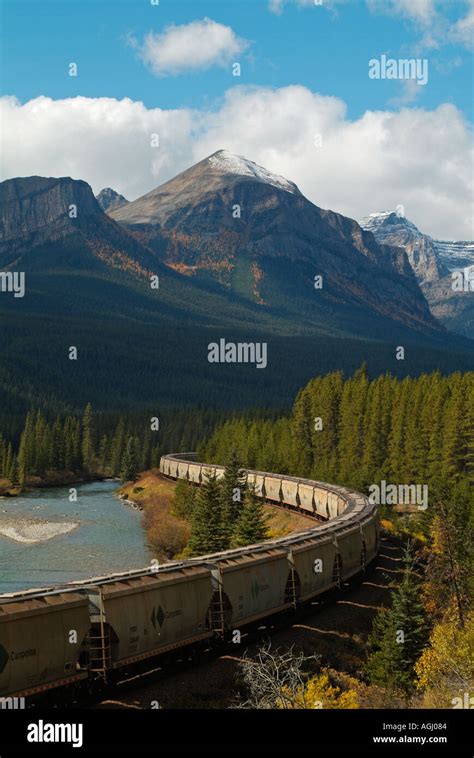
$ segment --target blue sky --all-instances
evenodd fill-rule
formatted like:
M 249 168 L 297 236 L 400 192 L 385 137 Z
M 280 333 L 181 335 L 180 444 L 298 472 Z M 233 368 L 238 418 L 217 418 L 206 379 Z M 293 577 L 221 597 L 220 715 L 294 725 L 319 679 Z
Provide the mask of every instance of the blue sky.
M 472 239 L 472 179 L 474 170 L 472 120 L 474 0 L 322 0 L 321 7 L 312 0 L 162 0 L 155 6 L 152 0 L 0 0 L 4 41 L 0 55 L 1 178 L 36 175 L 67 176 L 88 181 L 95 192 L 109 185 L 130 199 L 139 197 L 221 147 L 240 154 L 297 183 L 303 193 L 313 202 L 359 220 L 371 212 L 405 206 L 407 216 L 424 231 L 443 239 Z M 428 62 L 428 82 L 421 86 L 416 80 L 369 78 L 369 60 L 412 58 Z M 232 76 L 232 64 L 240 63 L 241 76 Z M 69 76 L 70 63 L 77 64 L 77 76 Z M 153 135 L 159 135 L 159 142 L 151 147 Z
M 232 28 L 238 37 L 249 41 L 248 51 L 236 57 L 242 64 L 242 74 L 238 83 L 278 87 L 297 83 L 324 94 L 336 96 L 346 101 L 349 117 L 358 117 L 367 109 L 394 108 L 392 100 L 399 95 L 400 82 L 387 80 L 372 82 L 367 77 L 368 60 L 383 53 L 391 57 L 410 57 L 417 53 L 421 35 L 419 25 L 400 15 L 370 11 L 365 0 L 355 0 L 332 7 L 301 6 L 289 1 L 279 14 L 270 11 L 267 0 L 161 0 L 159 6 L 152 6 L 148 0 L 3 0 L 4 27 L 8 38 L 4 51 L 1 83 L 2 93 L 15 95 L 23 102 L 39 95 L 48 95 L 56 99 L 75 96 L 130 98 L 143 101 L 147 107 L 210 107 L 235 80 L 231 78 L 229 68 L 216 68 L 157 78 L 139 60 L 134 49 L 125 43 L 130 33 L 140 40 L 149 31 L 159 33 L 172 24 L 181 25 L 206 17 Z M 429 83 L 417 93 L 417 104 L 430 109 L 442 102 L 452 102 L 472 120 L 472 57 L 464 47 L 454 43 L 445 43 L 438 49 L 421 51 L 420 57 L 427 57 L 430 63 Z M 442 13 L 453 22 L 466 12 L 466 2 L 447 0 Z M 69 61 L 78 63 L 79 75 L 75 78 L 64 75 Z

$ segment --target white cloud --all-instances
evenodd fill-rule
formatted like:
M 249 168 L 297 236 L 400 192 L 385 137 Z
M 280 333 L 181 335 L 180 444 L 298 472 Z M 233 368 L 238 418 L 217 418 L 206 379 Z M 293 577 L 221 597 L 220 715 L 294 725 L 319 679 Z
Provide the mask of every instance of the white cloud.
M 428 26 L 433 23 L 437 16 L 436 4 L 436 0 L 367 0 L 367 5 L 371 11 L 394 13 L 414 21 L 424 26 Z
M 232 62 L 234 57 L 245 51 L 249 43 L 236 35 L 231 27 L 218 23 L 208 18 L 179 26 L 168 26 L 162 34 L 150 32 L 145 36 L 142 46 L 133 37 L 132 46 L 138 49 L 139 56 L 156 76 L 176 75 L 188 70 L 206 69 L 214 65 L 225 66 Z
M 106 98 L 90 99 L 82 97 L 56 101 L 41 96 L 23 105 L 14 98 L 1 98 L 3 178 L 34 175 L 57 176 L 69 175 L 87 180 L 96 192 L 108 185 L 133 200 L 218 149 L 225 148 L 242 155 L 297 183 L 303 193 L 316 204 L 358 219 L 371 212 L 404 206 L 408 217 L 423 230 L 439 238 L 468 238 L 472 237 L 470 200 L 473 160 L 470 129 L 458 108 L 448 103 L 430 111 L 419 108 L 405 108 L 398 112 L 368 111 L 357 120 L 348 120 L 345 103 L 337 98 L 319 95 L 300 85 L 275 89 L 237 86 L 229 90 L 217 111 L 147 109 L 141 102 Z M 150 147 L 152 133 L 160 134 L 160 147 Z M 315 135 L 322 135 L 322 147 L 315 146 Z
M 445 12 L 447 4 L 445 0 L 365 0 L 369 12 L 397 16 L 410 22 L 423 34 L 417 46 L 419 50 L 439 48 L 445 44 L 456 43 L 471 49 L 474 43 L 474 0 L 464 0 L 464 4 L 458 2 L 457 6 L 460 10 L 460 17 L 452 24 Z M 293 3 L 300 7 L 308 7 L 318 5 L 314 0 L 269 0 L 268 7 L 274 13 L 281 15 L 286 4 Z M 322 0 L 321 7 L 334 12 L 350 0 Z
M 467 10 L 466 15 L 457 21 L 451 31 L 450 37 L 451 41 L 460 43 L 472 49 L 474 45 L 474 0 L 469 0 L 469 6 Z

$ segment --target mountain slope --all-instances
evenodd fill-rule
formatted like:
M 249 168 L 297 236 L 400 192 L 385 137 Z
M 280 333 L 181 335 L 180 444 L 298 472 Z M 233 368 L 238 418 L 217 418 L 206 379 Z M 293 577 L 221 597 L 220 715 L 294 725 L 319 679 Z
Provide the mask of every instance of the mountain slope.
M 12 415 L 39 406 L 52 413 L 81 409 L 90 400 L 97 409 L 139 408 L 159 413 L 159 408 L 198 405 L 232 408 L 254 405 L 284 407 L 311 376 L 340 368 L 350 374 L 365 360 L 371 373 L 415 374 L 439 368 L 444 371 L 474 367 L 472 344 L 446 335 L 431 318 L 403 250 L 378 244 L 352 220 L 311 205 L 290 182 L 284 190 L 280 178 L 252 171 L 229 182 L 222 170 L 213 168 L 215 188 L 209 195 L 205 178 L 200 190 L 190 181 L 187 200 L 170 192 L 166 221 L 137 227 L 120 225 L 101 210 L 88 184 L 80 181 L 34 177 L 9 180 L 0 185 L 0 271 L 21 271 L 27 276 L 24 298 L 0 287 L 0 321 L 2 329 L 2 359 L 0 363 L 0 400 Z M 269 365 L 261 372 L 251 364 L 215 364 L 208 361 L 209 344 L 223 339 L 229 342 L 265 342 Z M 228 202 L 238 195 L 248 216 L 229 229 Z M 406 347 L 406 361 L 396 361 L 395 345 Z M 314 290 L 314 276 L 323 272 L 323 290 Z M 150 274 L 158 274 L 159 287 L 151 287 Z M 70 347 L 77 348 L 77 359 L 70 360 Z
M 377 241 L 383 244 L 396 245 L 404 249 L 434 316 L 450 330 L 470 338 L 474 337 L 474 301 L 472 290 L 458 291 L 453 285 L 453 272 L 462 270 L 464 278 L 474 277 L 472 270 L 474 266 L 474 242 L 454 242 L 438 241 L 423 233 L 409 220 L 392 212 L 381 212 L 372 214 L 361 221 L 361 226 L 374 234 Z
M 145 275 L 155 268 L 157 261 L 150 253 L 102 211 L 87 182 L 66 177 L 59 178 L 27 177 L 7 180 L 0 184 L 0 262 L 5 269 L 14 267 L 26 270 L 52 268 L 96 269 L 104 266 L 134 271 L 138 274 Z
M 404 254 L 398 249 L 380 245 L 354 221 L 334 212 L 320 209 L 305 198 L 294 184 L 269 172 L 244 158 L 221 150 L 146 195 L 109 214 L 155 252 L 166 265 L 188 276 L 218 283 L 231 292 L 261 305 L 262 312 L 269 308 L 284 309 L 297 321 L 310 322 L 322 332 L 380 337 L 387 328 L 386 320 L 413 329 L 431 333 L 440 329 L 433 318 Z M 315 289 L 316 276 L 322 276 L 321 289 Z

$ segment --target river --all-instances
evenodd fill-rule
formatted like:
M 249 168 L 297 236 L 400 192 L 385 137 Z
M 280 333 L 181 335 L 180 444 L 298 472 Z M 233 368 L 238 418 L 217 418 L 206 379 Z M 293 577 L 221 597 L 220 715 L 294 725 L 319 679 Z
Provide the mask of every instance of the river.
M 141 513 L 122 503 L 113 493 L 118 489 L 118 481 L 103 481 L 77 485 L 77 502 L 69 502 L 69 487 L 42 489 L 27 493 L 15 498 L 0 498 L 0 524 L 4 524 L 4 531 L 15 532 L 12 528 L 8 529 L 5 525 L 27 524 L 24 534 L 30 535 L 32 530 L 47 532 L 53 521 L 57 531 L 70 529 L 65 533 L 38 542 L 19 542 L 0 533 L 0 593 L 35 587 L 46 586 L 74 579 L 86 578 L 110 572 L 142 567 L 148 564 L 153 556 L 145 543 L 144 533 L 141 527 Z

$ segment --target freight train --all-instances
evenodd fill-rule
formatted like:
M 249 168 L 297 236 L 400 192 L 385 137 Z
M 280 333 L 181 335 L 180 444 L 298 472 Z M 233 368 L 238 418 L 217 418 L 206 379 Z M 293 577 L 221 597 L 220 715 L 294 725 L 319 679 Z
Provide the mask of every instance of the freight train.
M 210 555 L 55 586 L 0 595 L 0 698 L 34 697 L 49 692 L 62 702 L 63 693 L 113 682 L 135 667 L 163 662 L 169 652 L 224 640 L 255 623 L 284 612 L 290 613 L 332 588 L 340 588 L 350 577 L 363 573 L 379 551 L 379 524 L 377 510 L 364 495 L 342 487 L 304 479 L 251 470 L 246 470 L 246 479 L 266 502 L 298 511 L 316 519 L 312 528 L 285 537 Z M 162 456 L 160 463 L 161 474 L 172 479 L 185 479 L 198 485 L 211 473 L 222 478 L 225 468 L 196 462 L 194 453 Z

